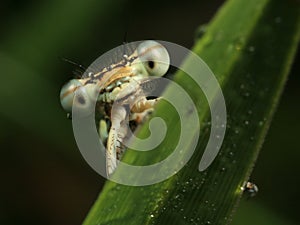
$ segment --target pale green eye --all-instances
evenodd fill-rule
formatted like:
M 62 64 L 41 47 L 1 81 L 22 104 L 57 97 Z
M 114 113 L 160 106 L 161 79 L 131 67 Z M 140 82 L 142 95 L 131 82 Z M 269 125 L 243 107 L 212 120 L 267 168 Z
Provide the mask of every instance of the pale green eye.
M 73 101 L 75 95 L 75 91 L 80 87 L 82 86 L 82 84 L 79 80 L 75 79 L 72 79 L 62 87 L 60 94 L 60 98 L 61 104 L 65 111 L 70 112 L 72 111 Z
M 72 79 L 66 84 L 65 84 L 61 90 L 60 95 L 61 104 L 65 111 L 70 112 L 72 111 L 73 104 L 76 104 L 73 106 L 75 106 L 80 109 L 89 109 L 91 104 L 91 99 L 89 95 L 89 90 L 91 89 L 90 85 L 84 86 L 83 85 L 80 81 L 76 79 Z M 74 99 L 75 95 L 77 97 Z
M 143 64 L 150 76 L 163 76 L 167 71 L 169 67 L 170 61 L 169 55 L 165 47 L 164 47 L 160 44 L 158 42 L 152 41 L 144 41 L 138 46 L 137 51 L 139 59 L 141 60 Z

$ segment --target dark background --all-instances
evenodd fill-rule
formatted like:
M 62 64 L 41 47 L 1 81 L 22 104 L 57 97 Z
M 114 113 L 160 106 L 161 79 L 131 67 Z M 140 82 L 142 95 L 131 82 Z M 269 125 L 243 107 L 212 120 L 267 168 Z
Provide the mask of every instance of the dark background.
M 93 171 L 82 158 L 77 148 L 72 132 L 71 121 L 66 119 L 66 114 L 61 108 L 59 100 L 59 92 L 62 85 L 74 76 L 75 66 L 65 62 L 60 58 L 66 58 L 86 66 L 107 50 L 120 45 L 124 40 L 131 41 L 147 39 L 159 39 L 176 43 L 191 49 L 193 43 L 196 29 L 210 20 L 223 1 L 218 0 L 193 2 L 189 1 L 160 1 L 156 0 L 143 2 L 135 0 L 129 1 L 105 1 L 87 0 L 73 1 L 69 0 L 35 1 L 3 0 L 0 6 L 0 67 L 1 75 L 0 100 L 0 146 L 1 150 L 0 169 L 1 178 L 0 193 L 0 224 L 40 224 L 51 225 L 62 224 L 69 225 L 80 224 L 95 200 L 102 187 L 104 180 Z M 296 224 L 300 220 L 299 209 L 299 148 L 297 143 L 300 111 L 299 104 L 299 65 L 296 60 L 294 64 L 277 112 L 275 116 L 251 179 L 258 185 L 260 190 L 257 196 L 249 200 L 243 200 L 234 220 L 233 224 Z

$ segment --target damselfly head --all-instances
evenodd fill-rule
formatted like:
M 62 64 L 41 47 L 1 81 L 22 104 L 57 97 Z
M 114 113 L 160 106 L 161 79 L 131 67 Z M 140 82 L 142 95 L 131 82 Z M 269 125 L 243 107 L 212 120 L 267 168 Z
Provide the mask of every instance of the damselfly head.
M 123 48 L 117 48 L 109 54 L 96 60 L 85 72 L 86 76 L 84 76 L 80 79 L 73 79 L 63 86 L 60 93 L 60 100 L 62 106 L 66 112 L 71 113 L 73 108 L 81 110 L 83 114 L 89 113 L 99 99 L 103 103 L 110 103 L 114 101 L 116 94 L 120 92 L 123 84 L 130 83 L 133 87 L 138 80 L 150 76 L 162 76 L 169 70 L 170 58 L 166 48 L 159 43 L 151 40 L 140 43 L 135 49 L 134 51 L 131 45 L 126 46 L 126 48 L 130 54 L 124 53 Z M 121 58 L 119 62 L 109 64 L 104 66 L 102 61 L 110 57 L 114 60 L 117 58 Z M 140 85 L 135 85 L 135 91 L 139 86 Z M 125 97 L 129 93 L 123 93 Z

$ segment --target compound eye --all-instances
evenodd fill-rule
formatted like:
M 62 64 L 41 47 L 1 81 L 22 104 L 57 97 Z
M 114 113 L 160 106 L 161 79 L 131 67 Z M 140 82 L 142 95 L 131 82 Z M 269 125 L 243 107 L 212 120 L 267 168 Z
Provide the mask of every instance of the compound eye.
M 76 79 L 72 79 L 66 84 L 62 87 L 60 94 L 60 98 L 61 104 L 65 111 L 68 112 L 72 112 L 72 107 L 76 107 L 77 109 L 82 110 L 89 109 L 91 105 L 91 96 L 89 96 L 93 93 L 94 89 L 94 86 L 90 85 L 83 85 L 83 83 Z
M 88 93 L 88 87 L 84 86 L 82 86 L 78 88 L 74 94 L 73 101 L 73 107 L 74 107 L 79 110 L 80 113 L 84 113 L 84 114 L 90 110 L 91 105 L 91 101 L 90 97 Z
M 66 112 L 70 112 L 72 111 L 73 101 L 75 95 L 75 91 L 80 87 L 82 87 L 83 84 L 78 80 L 76 79 L 72 79 L 62 87 L 60 94 L 60 101 L 62 106 Z
M 154 76 L 163 76 L 167 71 L 169 67 L 170 62 L 170 58 L 166 48 L 159 43 L 158 42 L 149 40 L 150 41 L 145 41 L 140 44 L 137 49 L 138 56 L 141 61 L 149 74 L 149 75 Z
M 84 84 L 83 80 L 71 79 L 68 83 L 63 86 L 61 90 L 60 95 L 61 104 L 65 111 L 69 113 L 70 113 L 75 109 L 77 115 L 84 116 L 90 115 L 93 111 L 92 111 L 95 106 L 97 97 L 98 97 L 97 92 L 98 90 L 96 85 L 92 84 Z

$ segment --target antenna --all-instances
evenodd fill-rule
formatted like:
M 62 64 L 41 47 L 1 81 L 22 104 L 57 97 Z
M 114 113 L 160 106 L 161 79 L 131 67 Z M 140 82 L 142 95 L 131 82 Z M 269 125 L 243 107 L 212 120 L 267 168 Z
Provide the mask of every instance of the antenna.
M 76 66 L 83 70 L 84 71 L 87 69 L 82 65 L 68 59 L 62 57 L 61 59 L 66 62 Z

